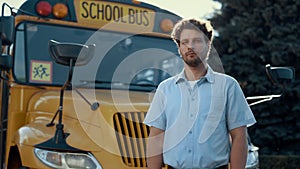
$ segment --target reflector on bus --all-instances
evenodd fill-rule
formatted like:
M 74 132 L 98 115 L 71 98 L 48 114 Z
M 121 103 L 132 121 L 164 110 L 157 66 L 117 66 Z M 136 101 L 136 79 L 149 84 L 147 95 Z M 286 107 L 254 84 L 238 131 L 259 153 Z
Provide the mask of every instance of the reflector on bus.
M 163 19 L 160 23 L 160 27 L 163 32 L 166 33 L 167 33 L 171 32 L 174 26 L 174 24 L 172 20 L 170 19 Z
M 68 9 L 66 5 L 62 3 L 59 3 L 55 4 L 53 8 L 53 12 L 52 12 L 55 17 L 60 19 L 65 17 L 65 15 L 66 17 L 68 13 Z
M 48 16 L 50 15 L 52 11 L 52 7 L 50 3 L 46 1 L 41 1 L 37 3 L 36 7 L 36 11 L 39 15 L 44 16 Z

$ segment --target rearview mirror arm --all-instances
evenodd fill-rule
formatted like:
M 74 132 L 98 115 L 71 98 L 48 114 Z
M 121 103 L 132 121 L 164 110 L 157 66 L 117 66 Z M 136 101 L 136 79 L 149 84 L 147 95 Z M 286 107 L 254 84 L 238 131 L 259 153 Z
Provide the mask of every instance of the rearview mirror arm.
M 59 114 L 59 119 L 58 124 L 62 125 L 62 119 L 63 103 L 64 91 L 69 87 L 71 86 L 71 81 L 73 74 L 73 61 L 71 58 L 69 68 L 68 77 L 65 83 L 61 89 L 60 92 L 60 94 L 59 107 L 57 111 L 51 121 L 51 122 L 46 125 L 48 127 L 52 126 L 54 125 L 54 121 L 57 115 Z
M 71 86 L 71 81 L 73 73 L 73 60 L 71 59 L 70 58 L 69 71 L 68 77 L 64 85 L 61 89 L 60 92 L 60 96 L 59 107 L 57 111 L 52 120 L 47 126 L 51 126 L 55 124 L 53 122 L 57 115 L 58 113 L 58 124 L 56 124 L 56 130 L 54 136 L 45 142 L 35 145 L 35 147 L 47 149 L 53 149 L 53 147 L 56 149 L 66 150 L 74 152 L 78 152 L 82 151 L 67 144 L 66 139 L 69 135 L 69 133 L 65 133 L 63 129 L 64 127 L 63 123 L 62 122 L 63 102 L 64 91 L 69 87 Z
M 277 94 L 279 95 L 272 95 L 260 96 L 256 96 L 246 97 L 246 100 L 259 100 L 254 102 L 250 104 L 249 105 L 249 106 L 253 106 L 257 104 L 264 103 L 262 102 L 270 101 L 274 98 L 278 98 L 282 96 L 282 94 Z
M 246 100 L 259 100 L 252 103 L 249 104 L 249 106 L 253 106 L 264 102 L 270 101 L 274 98 L 279 98 L 285 94 L 286 89 L 286 85 L 284 84 L 280 85 L 276 85 L 279 86 L 282 90 L 280 94 L 267 95 L 259 96 L 254 96 L 246 97 Z

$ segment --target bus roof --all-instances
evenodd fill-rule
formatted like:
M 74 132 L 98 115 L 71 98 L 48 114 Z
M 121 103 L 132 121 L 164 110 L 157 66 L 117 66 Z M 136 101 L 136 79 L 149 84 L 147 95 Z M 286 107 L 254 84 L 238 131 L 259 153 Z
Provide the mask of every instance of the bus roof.
M 18 11 L 17 15 L 27 15 L 45 19 L 52 19 L 70 22 L 74 22 L 94 28 L 100 28 L 109 23 L 114 27 L 120 27 L 123 29 L 128 29 L 137 32 L 153 32 L 169 34 L 172 28 L 177 21 L 181 19 L 181 17 L 169 11 L 165 10 L 153 5 L 135 0 L 75 0 L 62 2 L 59 0 L 28 0 L 23 3 Z

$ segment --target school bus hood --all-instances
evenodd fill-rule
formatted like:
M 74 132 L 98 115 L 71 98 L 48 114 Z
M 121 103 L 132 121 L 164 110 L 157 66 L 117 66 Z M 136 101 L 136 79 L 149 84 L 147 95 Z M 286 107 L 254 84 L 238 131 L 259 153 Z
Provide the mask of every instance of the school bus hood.
M 67 139 L 67 141 L 71 146 L 88 151 L 99 151 L 104 148 L 110 151 L 118 152 L 117 147 L 118 147 L 116 139 L 116 120 L 115 115 L 120 116 L 120 113 L 133 112 L 138 114 L 142 114 L 138 122 L 141 122 L 151 102 L 152 94 L 143 92 L 133 92 L 118 90 L 119 91 L 98 90 L 91 92 L 87 90 L 81 93 L 90 103 L 99 102 L 99 107 L 96 111 L 91 110 L 90 105 L 74 91 L 66 91 L 64 95 L 63 104 L 63 117 L 64 131 L 70 134 Z M 50 127 L 46 127 L 46 124 L 50 122 L 58 108 L 60 95 L 60 91 L 43 91 L 34 95 L 31 99 L 28 106 L 27 125 L 21 128 L 17 137 L 18 142 L 22 144 L 37 144 L 52 138 L 55 132 L 55 126 Z M 57 124 L 58 117 L 56 117 L 55 124 Z
M 123 90 L 92 90 L 84 89 L 79 91 L 84 97 L 83 99 L 75 90 L 69 91 L 65 91 L 63 102 L 63 110 L 65 116 L 74 116 L 74 110 L 76 114 L 94 114 L 97 112 L 104 114 L 108 114 L 107 110 L 111 113 L 118 111 L 147 111 L 148 107 L 154 93 L 148 92 L 127 91 Z M 50 112 L 55 113 L 59 106 L 60 91 L 42 91 L 35 94 L 31 99 L 28 106 L 28 111 L 37 111 Z M 99 108 L 95 111 L 91 110 L 90 104 L 99 102 Z M 86 99 L 89 103 L 84 100 Z

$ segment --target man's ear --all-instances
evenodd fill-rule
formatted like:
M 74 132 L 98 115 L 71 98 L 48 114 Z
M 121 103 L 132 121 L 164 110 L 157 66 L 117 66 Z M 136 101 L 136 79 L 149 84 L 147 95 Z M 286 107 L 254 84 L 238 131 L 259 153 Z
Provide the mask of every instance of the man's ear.
M 181 57 L 182 57 L 179 46 L 178 48 L 178 52 L 180 56 Z

